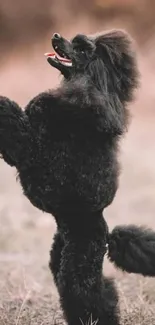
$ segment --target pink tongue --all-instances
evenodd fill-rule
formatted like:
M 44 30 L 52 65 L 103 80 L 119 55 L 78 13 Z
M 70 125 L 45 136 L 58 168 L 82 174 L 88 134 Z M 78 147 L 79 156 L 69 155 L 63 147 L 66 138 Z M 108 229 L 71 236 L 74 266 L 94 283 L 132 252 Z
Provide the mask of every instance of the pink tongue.
M 48 57 L 54 57 L 55 59 L 55 56 L 58 57 L 58 58 L 60 61 L 69 63 L 72 61 L 70 59 L 64 58 L 62 57 L 58 54 L 54 52 L 50 53 L 45 53 L 44 55 Z
M 55 56 L 55 53 L 53 52 L 51 53 L 46 53 L 43 55 L 51 57 Z

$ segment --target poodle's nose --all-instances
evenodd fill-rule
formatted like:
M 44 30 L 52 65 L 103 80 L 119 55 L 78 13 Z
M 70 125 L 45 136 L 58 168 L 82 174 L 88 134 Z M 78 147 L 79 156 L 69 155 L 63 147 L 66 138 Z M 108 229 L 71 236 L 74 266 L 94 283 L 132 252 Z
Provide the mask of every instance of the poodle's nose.
M 54 33 L 53 36 L 53 38 L 58 39 L 62 38 L 60 37 L 62 36 L 58 33 Z

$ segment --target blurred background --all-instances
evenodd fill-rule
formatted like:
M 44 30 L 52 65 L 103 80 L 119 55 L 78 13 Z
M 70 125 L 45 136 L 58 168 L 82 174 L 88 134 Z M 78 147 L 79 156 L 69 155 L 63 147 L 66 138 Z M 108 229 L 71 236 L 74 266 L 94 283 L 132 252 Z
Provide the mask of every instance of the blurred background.
M 105 215 L 111 229 L 117 224 L 126 223 L 144 224 L 155 229 L 155 123 L 155 1 L 149 0 L 46 0 L 15 0 L 0 1 L 0 93 L 14 100 L 24 107 L 31 98 L 41 91 L 56 87 L 61 79 L 59 73 L 47 64 L 44 53 L 51 50 L 50 38 L 55 31 L 69 38 L 78 33 L 95 33 L 104 29 L 117 28 L 122 28 L 127 30 L 135 40 L 139 67 L 141 74 L 141 84 L 135 101 L 131 106 L 132 119 L 129 131 L 121 143 L 120 158 L 122 169 L 120 180 L 120 186 L 113 204 L 106 210 Z M 48 268 L 49 251 L 56 226 L 52 217 L 35 209 L 23 195 L 20 185 L 16 180 L 16 171 L 0 160 L 0 324 L 20 325 L 47 324 L 59 323 L 63 322 L 58 301 L 57 293 Z M 155 325 L 155 279 L 145 279 L 131 275 L 122 275 L 107 262 L 103 265 L 105 274 L 114 276 L 120 293 L 121 309 L 121 325 L 128 324 L 147 324 Z

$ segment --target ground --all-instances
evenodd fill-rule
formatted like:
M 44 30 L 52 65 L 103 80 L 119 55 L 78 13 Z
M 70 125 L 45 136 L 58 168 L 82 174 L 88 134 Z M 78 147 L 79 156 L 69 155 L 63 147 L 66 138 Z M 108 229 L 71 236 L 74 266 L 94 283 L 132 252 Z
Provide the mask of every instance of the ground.
M 56 227 L 52 216 L 44 214 L 32 206 L 23 195 L 20 185 L 16 179 L 16 170 L 8 166 L 0 160 L 0 325 L 33 325 L 62 324 L 63 320 L 58 300 L 58 296 L 48 267 L 49 251 Z M 117 224 L 127 223 L 144 224 L 155 228 L 155 148 L 154 144 L 155 134 L 155 80 L 151 54 L 142 52 L 139 56 L 139 63 L 142 73 L 142 81 L 141 88 L 137 96 L 137 100 L 131 108 L 133 117 L 129 130 L 121 144 L 120 153 L 121 172 L 119 189 L 113 204 L 106 210 L 105 215 L 111 229 Z M 3 57 L 3 64 L 0 68 L 0 93 L 8 96 L 23 106 L 40 91 L 54 87 L 60 80 L 58 73 L 47 64 L 43 56 L 49 49 L 46 44 L 37 47 L 31 52 L 14 54 L 8 58 Z M 121 315 L 121 325 L 155 325 L 155 280 L 138 276 L 124 274 L 114 268 L 107 260 L 104 266 L 104 273 L 115 278 L 120 295 Z

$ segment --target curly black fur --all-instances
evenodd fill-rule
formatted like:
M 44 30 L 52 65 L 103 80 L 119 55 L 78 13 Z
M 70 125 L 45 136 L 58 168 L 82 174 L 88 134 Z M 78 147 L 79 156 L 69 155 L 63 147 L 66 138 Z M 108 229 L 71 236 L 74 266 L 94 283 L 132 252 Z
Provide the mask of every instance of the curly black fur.
M 102 267 L 104 256 L 106 252 L 106 245 L 108 233 L 107 227 L 101 212 L 86 216 L 87 215 L 83 214 L 83 220 L 86 220 L 82 226 L 81 231 L 74 228 L 71 228 L 65 225 L 61 225 L 58 229 L 51 252 L 51 256 L 50 267 L 53 273 L 55 282 L 59 293 L 62 307 L 65 312 L 65 315 L 69 324 L 80 324 L 80 319 L 83 324 L 87 324 L 92 316 L 92 322 L 97 321 L 98 324 L 102 324 L 104 320 L 104 324 L 119 324 L 118 313 L 118 308 L 117 304 L 118 300 L 117 293 L 112 280 L 103 277 L 102 272 Z M 73 218 L 78 218 L 78 215 L 73 215 Z M 89 222 L 90 215 L 92 219 L 90 224 Z
M 142 227 L 137 227 L 133 225 L 131 226 L 118 226 L 114 229 L 110 235 L 109 240 L 109 249 L 108 256 L 111 261 L 118 267 L 127 272 L 132 273 L 136 273 L 141 274 L 145 276 L 155 276 L 155 232 L 149 229 Z
M 61 302 L 68 324 L 80 324 L 80 320 L 85 323 L 90 317 L 99 324 L 112 325 L 119 324 L 117 304 L 117 293 L 113 283 L 102 276 L 102 265 L 108 239 L 108 233 L 107 226 L 102 216 L 103 209 L 112 202 L 117 189 L 118 167 L 117 156 L 118 140 L 125 131 L 128 123 L 127 103 L 133 99 L 133 92 L 137 85 L 137 70 L 128 35 L 121 31 L 113 31 L 90 37 L 83 35 L 78 35 L 70 42 L 58 35 L 53 36 L 52 42 L 55 49 L 72 60 L 72 66 L 68 67 L 64 65 L 57 59 L 47 58 L 50 64 L 60 70 L 64 77 L 61 85 L 57 90 L 41 93 L 31 101 L 23 112 L 15 103 L 4 97 L 0 97 L 0 152 L 7 163 L 17 168 L 20 180 L 24 193 L 35 206 L 44 211 L 53 214 L 56 220 L 58 229 L 51 252 L 50 266 L 60 295 Z

